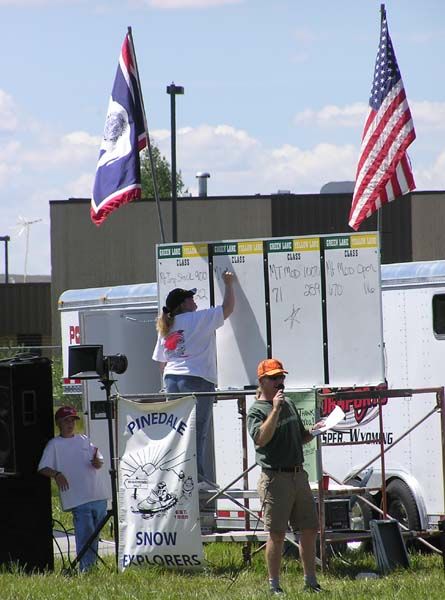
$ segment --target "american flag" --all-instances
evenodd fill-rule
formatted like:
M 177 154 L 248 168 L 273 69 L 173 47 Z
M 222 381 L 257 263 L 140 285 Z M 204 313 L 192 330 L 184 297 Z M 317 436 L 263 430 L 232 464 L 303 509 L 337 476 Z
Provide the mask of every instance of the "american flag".
M 349 218 L 349 224 L 355 231 L 363 221 L 384 204 L 415 188 L 415 183 L 406 150 L 416 137 L 414 127 L 401 76 L 388 29 L 385 9 L 382 7 L 380 43 L 376 59 L 373 84 L 369 102 L 369 110 L 364 129 L 353 197 Z
M 93 189 L 90 214 L 92 221 L 99 226 L 113 210 L 126 203 L 141 197 L 140 161 L 139 152 L 148 145 L 148 135 L 146 129 L 142 98 L 133 45 L 130 32 L 126 36 L 122 46 L 119 62 L 109 104 Z

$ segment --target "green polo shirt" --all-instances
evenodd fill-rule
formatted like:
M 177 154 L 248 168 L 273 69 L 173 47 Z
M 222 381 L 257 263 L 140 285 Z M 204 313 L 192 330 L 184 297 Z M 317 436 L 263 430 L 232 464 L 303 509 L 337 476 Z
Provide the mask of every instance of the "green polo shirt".
M 271 440 L 264 447 L 260 447 L 255 444 L 256 456 L 256 460 L 257 464 L 264 468 L 291 467 L 297 465 L 302 465 L 304 461 L 303 448 L 303 437 L 305 430 L 299 415 L 295 408 L 290 405 L 287 398 L 282 406 L 279 416 L 276 430 Z M 272 403 L 264 400 L 256 400 L 249 410 L 247 417 L 247 424 L 249 433 L 254 441 L 261 425 L 267 418 L 271 412 L 273 407 Z

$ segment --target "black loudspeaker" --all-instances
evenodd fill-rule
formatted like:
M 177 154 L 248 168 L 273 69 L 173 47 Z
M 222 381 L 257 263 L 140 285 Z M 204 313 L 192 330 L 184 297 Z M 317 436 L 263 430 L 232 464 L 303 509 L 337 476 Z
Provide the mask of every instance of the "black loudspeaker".
M 52 529 L 51 483 L 49 479 L 37 473 L 37 467 L 45 445 L 54 436 L 51 362 L 46 358 L 27 355 L 20 355 L 13 358 L 0 361 L 0 564 L 17 564 L 27 572 L 48 570 L 54 567 Z
M 409 568 L 409 559 L 401 532 L 400 526 L 397 521 L 385 520 L 370 520 L 370 528 L 374 553 L 379 571 L 383 574 L 387 574 L 398 567 L 401 566 L 405 568 Z
M 103 356 L 103 345 L 74 345 L 69 347 L 69 359 L 68 374 L 70 378 L 89 379 L 98 379 L 103 372 L 104 357 Z

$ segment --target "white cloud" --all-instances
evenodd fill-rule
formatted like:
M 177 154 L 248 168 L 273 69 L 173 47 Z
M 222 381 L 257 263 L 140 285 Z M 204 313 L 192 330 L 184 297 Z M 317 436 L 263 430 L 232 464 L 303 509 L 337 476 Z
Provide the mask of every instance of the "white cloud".
M 185 160 L 187 164 L 194 165 L 196 171 L 208 170 L 207 163 L 211 161 L 214 170 L 222 171 L 226 170 L 241 171 L 251 167 L 259 148 L 259 142 L 251 137 L 243 130 L 238 130 L 231 126 L 224 124 L 215 126 L 204 125 L 194 128 L 188 128 L 178 132 L 178 137 L 181 141 L 181 148 L 177 142 L 178 159 Z M 178 162 L 179 168 L 183 168 Z
M 96 149 L 100 148 L 101 138 L 98 136 L 93 136 L 86 132 L 82 131 L 77 131 L 69 133 L 63 136 L 62 141 L 65 141 L 69 144 L 81 146 L 92 146 Z
M 431 165 L 427 166 L 422 166 L 419 168 L 414 168 L 414 173 L 417 189 L 417 191 L 437 189 L 445 189 L 445 150 L 439 154 Z
M 215 126 L 206 124 L 198 127 L 189 127 L 181 129 L 177 132 L 177 167 L 181 171 L 186 188 L 193 193 L 197 191 L 196 175 L 197 171 L 208 171 L 211 175 L 208 185 L 209 195 L 248 195 L 257 193 L 266 194 L 275 192 L 279 189 L 288 189 L 295 193 L 318 193 L 322 185 L 329 181 L 354 180 L 359 150 L 359 138 L 356 144 L 323 142 L 304 148 L 288 144 L 274 148 L 268 148 L 244 130 L 239 130 L 227 124 Z M 415 170 L 417 189 L 445 189 L 445 152 L 439 155 L 436 151 L 433 155 L 433 162 Z M 170 140 L 168 132 L 164 130 L 160 133 L 154 132 L 153 137 L 161 152 L 170 162 Z M 354 110 L 345 110 L 340 119 L 347 119 L 349 114 L 354 115 Z M 415 160 L 414 168 L 419 163 Z
M 92 172 L 83 173 L 74 179 L 66 182 L 57 197 L 62 199 L 70 197 L 75 198 L 90 198 L 94 180 L 95 172 L 91 171 Z
M 0 139 L 0 175 L 1 235 L 11 235 L 10 258 L 10 272 L 23 273 L 25 257 L 25 236 L 18 236 L 16 226 L 19 214 L 29 219 L 44 219 L 30 230 L 30 250 L 28 256 L 27 273 L 50 273 L 49 199 L 62 199 L 72 196 L 90 196 L 101 138 L 84 131 L 72 131 L 58 136 L 44 124 L 25 116 L 14 131 L 6 131 Z M 1 98 L 7 97 L 6 107 L 14 107 L 14 103 L 10 97 L 3 94 Z M 6 111 L 0 111 L 3 117 Z
M 171 135 L 170 130 L 164 129 L 157 129 L 159 130 L 154 130 L 149 132 L 150 137 L 155 143 L 157 145 L 163 141 L 168 139 L 169 141 Z
M 5 143 L 4 145 L 0 145 L 0 185 L 6 185 L 15 179 L 21 171 L 20 163 L 19 165 L 21 144 L 17 141 L 13 140 Z
M 11 96 L 2 90 L 0 88 L 0 132 L 9 132 L 13 131 L 17 128 L 18 124 L 17 110 L 14 102 Z
M 7 182 L 7 181 L 9 177 L 9 167 L 5 164 L 0 162 L 0 185 L 2 185 Z
M 4 185 L 8 184 L 11 180 L 15 178 L 20 174 L 22 170 L 20 166 L 16 165 L 9 165 L 5 163 L 0 163 L 0 185 L 4 186 Z
M 418 101 L 409 102 L 414 123 L 416 129 L 430 130 L 445 129 L 445 102 Z
M 0 145 L 0 162 L 14 162 L 19 154 L 21 147 L 20 141 L 15 140 L 9 140 L 4 145 Z
M 95 169 L 95 162 L 99 153 L 100 141 L 100 137 L 96 136 L 92 136 L 86 132 L 80 131 L 76 131 L 64 135 L 60 137 L 51 136 L 47 139 L 45 144 L 31 146 L 24 151 L 22 158 L 23 162 L 36 169 L 48 169 L 56 166 L 71 165 L 77 165 L 85 163 L 91 164 L 92 171 Z
M 267 191 L 275 191 L 279 189 L 289 189 L 296 193 L 318 192 L 323 184 L 331 180 L 338 180 L 353 179 L 357 157 L 357 149 L 350 145 L 337 145 L 325 143 L 321 143 L 312 148 L 303 150 L 295 146 L 286 145 L 267 153 L 263 178 Z
M 281 188 L 296 193 L 318 193 L 322 185 L 329 181 L 354 180 L 360 140 L 352 144 L 342 140 L 338 143 L 328 143 L 331 134 L 324 135 L 321 142 L 301 147 L 289 144 L 269 148 L 248 132 L 225 123 L 217 125 L 203 124 L 196 127 L 188 126 L 177 130 L 177 167 L 182 173 L 185 185 L 191 193 L 197 194 L 196 172 L 208 171 L 211 176 L 208 185 L 208 195 L 244 195 L 276 193 Z M 57 136 L 40 125 L 25 143 L 15 139 L 0 145 L 0 200 L 2 204 L 2 234 L 11 234 L 11 226 L 16 224 L 18 213 L 29 218 L 42 218 L 47 222 L 48 200 L 75 197 L 90 197 L 100 140 L 99 136 L 93 136 L 85 131 L 73 131 Z M 433 151 L 431 159 L 423 157 L 424 164 L 415 159 L 415 176 L 418 189 L 445 189 L 445 153 L 443 142 L 440 151 Z M 33 227 L 31 241 L 32 252 L 29 256 L 28 273 L 49 273 L 49 227 L 45 224 Z M 305 123 L 343 122 L 356 119 L 359 111 L 356 105 L 341 107 L 327 107 L 322 111 L 305 111 Z M 442 103 L 418 103 L 416 119 L 432 128 L 441 117 L 443 108 Z M 23 270 L 24 250 L 23 239 L 15 236 L 11 248 L 11 269 Z M 151 137 L 170 162 L 170 132 L 165 129 L 151 131 Z
M 321 127 L 357 127 L 357 125 L 363 125 L 368 108 L 365 103 L 354 103 L 343 107 L 332 105 L 326 105 L 319 110 L 307 109 L 296 114 L 294 118 L 294 124 L 300 124 L 315 125 Z
M 177 164 L 183 175 L 184 182 L 189 191 L 196 190 L 196 172 L 204 170 L 210 172 L 211 177 L 208 186 L 210 195 L 239 195 L 260 193 L 265 194 L 275 192 L 279 189 L 289 189 L 295 193 L 318 192 L 321 186 L 329 180 L 352 179 L 354 175 L 357 157 L 357 149 L 350 145 L 319 144 L 311 148 L 303 150 L 295 146 L 285 145 L 278 148 L 267 148 L 246 132 L 225 124 L 216 126 L 204 125 L 194 128 L 188 128 L 178 133 L 177 146 Z M 169 141 L 159 143 L 160 151 L 169 157 Z
M 364 103 L 354 103 L 342 106 L 331 105 L 327 105 L 318 110 L 308 108 L 296 114 L 294 118 L 294 123 L 298 125 L 306 125 L 322 127 L 363 127 L 368 109 L 368 105 Z M 445 128 L 445 102 L 419 101 L 411 101 L 408 99 L 416 130 L 436 130 Z

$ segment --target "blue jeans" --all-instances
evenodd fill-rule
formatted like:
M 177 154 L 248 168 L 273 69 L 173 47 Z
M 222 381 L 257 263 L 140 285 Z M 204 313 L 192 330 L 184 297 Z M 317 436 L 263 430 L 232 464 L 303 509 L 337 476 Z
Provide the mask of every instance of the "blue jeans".
M 76 548 L 78 554 L 87 541 L 94 532 L 97 526 L 105 516 L 107 511 L 107 500 L 96 500 L 74 507 L 72 510 L 74 525 Z M 97 536 L 91 545 L 80 561 L 80 571 L 86 571 L 94 565 L 97 559 L 98 545 L 99 539 Z
M 207 452 L 208 452 L 207 443 L 212 416 L 212 408 L 215 396 L 209 396 L 207 397 L 198 397 L 196 407 L 196 444 L 198 480 L 206 479 L 213 481 L 214 475 L 208 467 Z M 216 388 L 214 384 L 200 377 L 195 376 L 166 374 L 164 377 L 165 388 L 167 393 L 184 393 L 189 394 L 195 392 L 214 392 Z

